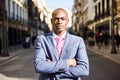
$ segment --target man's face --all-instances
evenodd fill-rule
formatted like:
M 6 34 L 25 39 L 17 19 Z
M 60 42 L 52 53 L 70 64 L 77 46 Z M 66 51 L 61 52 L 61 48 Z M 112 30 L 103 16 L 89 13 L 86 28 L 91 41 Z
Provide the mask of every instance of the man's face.
M 61 10 L 56 10 L 58 11 L 55 11 L 53 16 L 51 20 L 53 27 L 54 32 L 56 33 L 60 33 L 66 31 L 67 26 L 69 19 L 68 21 L 68 16 L 66 12 Z

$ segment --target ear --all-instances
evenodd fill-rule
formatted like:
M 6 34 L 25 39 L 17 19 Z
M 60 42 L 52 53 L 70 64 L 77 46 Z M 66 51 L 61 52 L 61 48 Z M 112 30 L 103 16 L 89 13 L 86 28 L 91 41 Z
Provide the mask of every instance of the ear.
M 51 17 L 51 22 L 52 24 L 53 20 Z
M 51 21 L 52 23 L 52 19 L 51 17 Z
M 69 17 L 67 20 L 68 24 L 69 22 Z

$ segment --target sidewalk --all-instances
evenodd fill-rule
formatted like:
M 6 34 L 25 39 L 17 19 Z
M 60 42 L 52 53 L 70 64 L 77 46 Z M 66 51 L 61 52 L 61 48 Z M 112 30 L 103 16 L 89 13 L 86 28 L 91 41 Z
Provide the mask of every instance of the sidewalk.
M 32 51 L 33 53 L 34 47 L 32 46 L 29 48 L 24 48 L 26 49 L 23 48 L 9 53 L 10 56 L 6 57 L 1 57 L 0 55 L 0 66 L 4 65 L 5 64 L 14 60 L 18 59 L 19 57 L 23 57 L 22 56 L 27 54 Z M 2 73 L 0 73 L 0 80 L 38 80 L 30 77 L 17 77 L 7 76 L 6 74 Z M 3 67 L 4 67 L 5 66 L 3 66 Z
M 120 65 L 120 48 L 118 51 L 117 49 L 117 54 L 112 54 L 110 53 L 111 49 L 111 48 L 109 45 L 108 47 L 102 46 L 101 49 L 97 49 L 99 48 L 95 46 L 88 46 L 86 43 L 86 48 L 90 51 L 91 51 L 104 57 L 114 61 L 115 62 L 119 63 Z M 33 47 L 29 47 L 31 48 L 24 49 L 24 48 L 10 53 L 9 52 L 10 56 L 6 57 L 1 57 L 0 55 L 0 64 L 1 64 L 19 55 L 24 55 L 21 53 L 23 53 L 29 50 L 35 48 Z
M 18 55 L 18 57 L 25 54 L 22 54 L 29 50 L 35 48 L 32 46 L 29 48 L 24 48 L 26 49 L 23 48 L 9 53 L 10 56 L 6 57 L 4 57 L 0 56 L 0 65 L 1 65 L 11 60 L 15 59 L 16 56 L 16 59 Z
M 95 46 L 88 46 L 86 43 L 86 48 L 91 51 L 102 56 L 111 60 L 115 62 L 120 64 L 120 48 L 119 50 L 117 49 L 116 48 L 117 53 L 116 54 L 112 53 L 114 54 L 110 53 L 111 49 L 111 46 L 106 46 L 108 47 L 102 46 L 101 49 L 97 49 L 99 48 Z

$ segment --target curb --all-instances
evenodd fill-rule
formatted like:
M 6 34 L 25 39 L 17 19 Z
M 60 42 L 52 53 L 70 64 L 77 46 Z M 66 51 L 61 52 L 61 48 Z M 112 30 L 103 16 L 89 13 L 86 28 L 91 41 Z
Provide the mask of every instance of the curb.
M 110 54 L 108 53 L 104 54 L 100 54 L 103 53 L 94 49 L 89 49 L 91 48 L 87 47 L 88 50 L 95 53 L 96 54 L 97 54 L 104 57 L 117 63 L 120 64 L 120 55 L 119 53 L 115 54 Z M 116 58 L 115 56 L 118 55 L 119 57 Z
M 31 49 L 33 48 L 30 48 L 26 49 L 21 49 L 16 51 L 10 54 L 13 54 L 7 57 L 2 57 L 4 58 L 6 59 L 0 60 L 0 66 L 12 61 L 17 59 L 23 56 L 28 52 L 25 51 L 29 51 L 27 50 Z M 25 52 L 26 52 L 26 53 L 25 54 Z M 24 53 L 24 54 L 23 55 L 23 53 Z

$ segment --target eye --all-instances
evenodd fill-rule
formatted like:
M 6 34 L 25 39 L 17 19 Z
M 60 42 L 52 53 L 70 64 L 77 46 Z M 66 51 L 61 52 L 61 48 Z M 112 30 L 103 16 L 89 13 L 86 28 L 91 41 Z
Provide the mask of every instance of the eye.
M 67 20 L 65 18 L 61 18 L 61 20 Z
M 55 21 L 62 20 L 63 21 L 67 19 L 63 17 L 59 18 L 55 17 L 54 19 Z
M 54 20 L 59 20 L 59 18 L 54 18 Z

